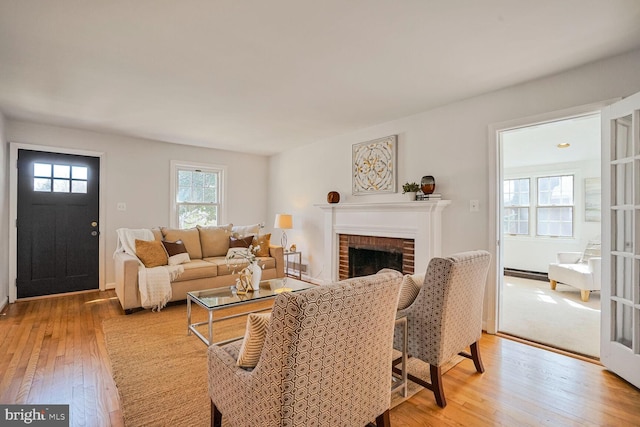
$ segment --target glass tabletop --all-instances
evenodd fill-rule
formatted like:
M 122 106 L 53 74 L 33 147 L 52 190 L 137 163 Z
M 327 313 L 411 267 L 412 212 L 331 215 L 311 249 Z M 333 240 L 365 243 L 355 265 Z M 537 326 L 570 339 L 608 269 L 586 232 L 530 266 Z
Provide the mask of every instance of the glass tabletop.
M 187 292 L 194 300 L 198 300 L 202 305 L 208 308 L 219 308 L 244 302 L 254 301 L 271 297 L 283 292 L 292 292 L 299 291 L 311 288 L 317 285 L 289 277 L 279 278 L 260 281 L 260 291 L 247 292 L 246 294 L 237 294 L 235 286 L 213 289 Z

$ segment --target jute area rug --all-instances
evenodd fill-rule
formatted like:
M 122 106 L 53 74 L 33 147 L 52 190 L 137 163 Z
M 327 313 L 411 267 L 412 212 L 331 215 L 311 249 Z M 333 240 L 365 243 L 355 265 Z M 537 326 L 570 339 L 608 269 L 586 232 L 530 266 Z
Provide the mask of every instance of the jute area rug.
M 206 345 L 193 335 L 187 336 L 186 304 L 169 306 L 158 313 L 142 311 L 105 320 L 103 324 L 107 350 L 111 361 L 113 376 L 119 393 L 121 409 L 126 426 L 210 426 L 210 401 L 208 395 Z M 243 335 L 247 316 L 235 318 L 214 323 L 214 340 L 217 341 Z M 421 378 L 429 379 L 428 366 L 416 359 L 410 359 L 409 372 Z M 392 407 L 397 406 L 423 388 L 409 381 L 408 398 L 403 398 L 398 390 L 392 394 Z M 192 322 L 204 321 L 206 317 L 204 310 L 194 306 Z M 268 308 L 272 302 L 259 303 Z

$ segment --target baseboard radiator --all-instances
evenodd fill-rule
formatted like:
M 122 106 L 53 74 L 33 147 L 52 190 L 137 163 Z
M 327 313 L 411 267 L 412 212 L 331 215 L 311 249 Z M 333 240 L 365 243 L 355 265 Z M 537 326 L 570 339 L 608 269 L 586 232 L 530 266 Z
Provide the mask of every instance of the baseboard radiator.
M 524 270 L 514 269 L 508 268 L 504 268 L 504 275 L 508 276 L 524 278 L 528 279 L 544 281 L 549 281 L 547 273 Z

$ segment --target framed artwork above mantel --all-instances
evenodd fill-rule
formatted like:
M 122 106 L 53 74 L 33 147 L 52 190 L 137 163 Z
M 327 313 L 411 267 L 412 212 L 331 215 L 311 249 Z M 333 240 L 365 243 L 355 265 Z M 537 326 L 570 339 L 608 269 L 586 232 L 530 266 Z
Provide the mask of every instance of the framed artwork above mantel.
M 396 178 L 397 174 L 397 134 L 369 141 L 355 144 L 352 147 L 352 195 L 359 195 L 387 193 L 395 193 L 397 190 Z

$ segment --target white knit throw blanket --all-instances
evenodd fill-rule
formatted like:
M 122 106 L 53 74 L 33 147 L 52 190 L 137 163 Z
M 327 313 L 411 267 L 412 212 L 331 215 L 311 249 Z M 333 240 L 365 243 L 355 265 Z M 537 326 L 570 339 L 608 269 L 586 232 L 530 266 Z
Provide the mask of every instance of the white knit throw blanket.
M 145 268 L 144 264 L 139 260 L 135 252 L 135 239 L 150 241 L 154 240 L 153 233 L 148 229 L 131 229 L 121 228 L 117 229 L 118 241 L 115 253 L 124 252 L 135 257 L 139 261 L 138 278 L 139 290 L 141 298 L 141 303 L 144 308 L 151 308 L 155 311 L 159 311 L 168 303 L 172 296 L 171 281 L 175 280 L 184 270 L 183 265 L 171 266 L 162 266 L 150 268 Z

